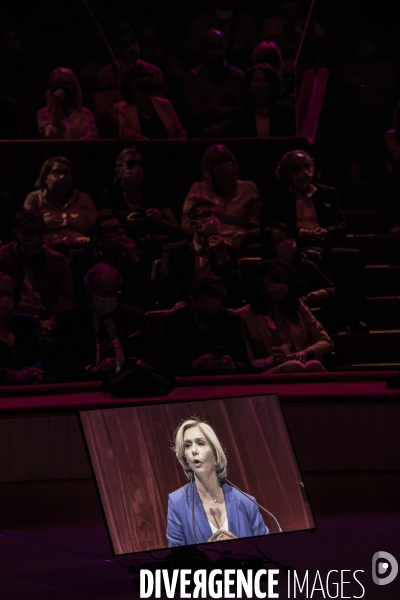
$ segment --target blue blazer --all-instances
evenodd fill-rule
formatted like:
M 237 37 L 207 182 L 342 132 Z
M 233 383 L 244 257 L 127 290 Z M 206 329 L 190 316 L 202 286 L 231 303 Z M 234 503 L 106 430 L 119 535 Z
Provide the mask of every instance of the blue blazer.
M 212 534 L 211 528 L 195 485 L 190 483 L 169 494 L 167 521 L 167 530 L 166 534 L 169 547 L 191 545 L 198 543 L 206 543 Z M 269 530 L 264 522 L 257 505 L 244 495 L 226 483 L 222 483 L 224 493 L 228 519 L 229 531 L 239 538 L 269 534 Z M 192 494 L 194 494 L 194 516 L 196 539 L 193 530 L 192 505 Z

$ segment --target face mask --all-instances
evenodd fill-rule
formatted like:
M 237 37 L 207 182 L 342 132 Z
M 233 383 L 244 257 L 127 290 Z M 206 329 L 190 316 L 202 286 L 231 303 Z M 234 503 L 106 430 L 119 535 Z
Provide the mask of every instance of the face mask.
M 118 302 L 118 298 L 108 298 L 100 296 L 93 295 L 91 303 L 92 309 L 98 314 L 103 316 L 113 313 L 117 308 Z
M 70 175 L 67 175 L 61 178 L 56 177 L 51 175 L 49 175 L 47 182 L 47 187 L 51 192 L 60 193 L 67 193 L 71 189 L 72 185 L 72 179 Z
M 279 302 L 283 300 L 288 294 L 289 289 L 286 284 L 274 283 L 269 283 L 263 293 L 264 298 L 270 303 L 274 304 Z
M 4 297 L 0 297 L 0 314 L 7 314 L 13 307 L 13 298 L 10 296 L 2 296 Z
M 214 235 L 218 235 L 220 232 L 221 224 L 219 220 L 214 217 L 210 217 L 212 218 L 206 220 L 199 223 L 199 227 L 198 231 L 200 235 L 206 238 Z
M 144 174 L 144 170 L 141 166 L 137 165 L 135 167 L 131 168 L 122 168 L 120 172 L 121 174 L 121 179 L 122 179 L 127 182 L 140 182 L 143 180 Z
M 39 235 L 34 235 L 30 236 L 18 235 L 18 246 L 19 252 L 25 256 L 30 257 L 34 257 L 38 255 L 42 251 L 43 245 L 43 237 Z
M 214 176 L 221 182 L 230 182 L 234 177 L 235 173 L 235 169 L 234 165 L 230 162 L 225 162 L 215 166 L 213 169 Z
M 295 240 L 289 240 L 289 239 L 277 245 L 275 249 L 277 257 L 278 258 L 290 263 L 294 257 L 296 253 L 297 249 L 297 245 Z

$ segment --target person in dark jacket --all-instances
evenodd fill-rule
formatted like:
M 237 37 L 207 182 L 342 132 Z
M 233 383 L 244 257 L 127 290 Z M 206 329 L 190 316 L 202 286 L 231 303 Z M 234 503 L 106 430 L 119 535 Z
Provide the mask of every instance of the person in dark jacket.
M 166 302 L 167 306 L 172 306 L 177 302 L 188 300 L 195 276 L 201 272 L 211 271 L 221 278 L 226 286 L 228 303 L 233 306 L 237 306 L 242 298 L 242 283 L 238 274 L 238 251 L 232 246 L 219 234 L 221 225 L 215 204 L 208 200 L 200 199 L 191 206 L 188 215 L 194 238 L 164 246 L 161 267 L 161 274 Z
M 249 371 L 249 366 L 239 317 L 231 311 L 221 308 L 222 299 L 226 292 L 223 281 L 211 272 L 199 274 L 193 285 L 191 305 L 172 311 L 166 315 L 164 322 L 163 343 L 163 362 L 166 370 L 175 375 L 214 375 L 231 374 Z
M 276 172 L 280 185 L 270 191 L 262 206 L 261 222 L 263 231 L 272 223 L 285 223 L 296 240 L 298 247 L 306 254 L 307 258 L 328 271 L 337 283 L 345 298 L 347 324 L 353 332 L 367 332 L 369 327 L 362 321 L 365 308 L 366 284 L 366 274 L 364 260 L 359 250 L 346 247 L 346 222 L 339 205 L 337 193 L 334 188 L 319 184 L 313 182 L 315 170 L 313 158 L 303 150 L 294 150 L 285 154 L 277 165 Z
M 14 241 L 0 247 L 0 270 L 12 278 L 15 285 L 14 308 L 16 312 L 26 313 L 39 318 L 43 335 L 48 335 L 54 322 L 54 317 L 58 310 L 74 303 L 74 295 L 71 276 L 66 257 L 46 246 L 44 242 L 45 226 L 42 213 L 34 210 L 21 210 L 14 217 Z
M 60 380 L 100 380 L 120 370 L 126 360 L 153 362 L 151 339 L 145 321 L 144 313 L 141 309 L 117 303 L 122 284 L 122 277 L 116 269 L 106 263 L 98 263 L 87 272 L 85 280 L 87 301 L 57 313 L 53 333 L 53 343 L 51 365 L 53 375 Z
M 260 63 L 249 68 L 242 83 L 243 95 L 246 101 L 245 105 L 235 110 L 228 133 L 232 137 L 253 137 L 262 138 L 295 135 L 295 113 L 293 107 L 280 102 L 282 83 L 280 75 L 274 67 L 266 63 Z

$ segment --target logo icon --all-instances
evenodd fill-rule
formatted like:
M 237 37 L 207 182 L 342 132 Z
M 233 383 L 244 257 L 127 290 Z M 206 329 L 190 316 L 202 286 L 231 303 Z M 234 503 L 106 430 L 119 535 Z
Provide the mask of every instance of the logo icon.
M 387 552 L 379 551 L 374 554 L 372 560 L 372 574 L 373 582 L 378 585 L 386 585 L 390 583 L 394 580 L 398 573 L 398 565 L 397 561 L 393 555 Z M 386 575 L 383 578 L 382 575 Z

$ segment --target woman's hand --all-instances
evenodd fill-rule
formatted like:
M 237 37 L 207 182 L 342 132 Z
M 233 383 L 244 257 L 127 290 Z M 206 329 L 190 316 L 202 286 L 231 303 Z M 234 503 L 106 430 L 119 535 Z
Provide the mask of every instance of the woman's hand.
M 224 540 L 237 539 L 237 536 L 236 536 L 232 533 L 223 529 L 219 529 L 206 541 L 211 542 L 220 541 Z

